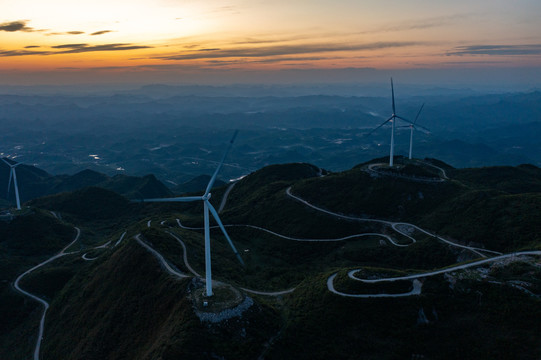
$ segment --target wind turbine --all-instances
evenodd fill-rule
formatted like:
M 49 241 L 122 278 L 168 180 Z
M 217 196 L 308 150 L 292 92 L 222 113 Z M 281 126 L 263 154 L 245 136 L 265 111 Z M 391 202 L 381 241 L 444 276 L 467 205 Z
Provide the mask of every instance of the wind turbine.
M 11 185 L 12 179 L 13 179 L 16 200 L 17 210 L 21 210 L 19 194 L 16 173 L 15 168 L 21 163 L 12 164 L 5 160 L 5 158 L 0 159 L 10 167 L 10 173 L 7 192 L 7 196 L 9 197 L 9 193 Z
M 410 128 L 410 136 L 409 157 L 410 161 L 412 158 L 412 151 L 413 133 L 414 129 L 418 128 L 427 133 L 429 133 L 428 129 L 425 128 L 418 125 L 416 127 L 416 123 L 422 110 L 423 110 L 425 104 L 423 103 L 416 116 L 414 122 L 409 124 L 409 125 L 402 126 L 399 128 Z
M 212 288 L 211 262 L 210 241 L 209 210 L 219 226 L 240 263 L 244 266 L 244 263 L 238 252 L 226 231 L 224 226 L 220 219 L 216 210 L 209 201 L 211 195 L 210 191 L 224 162 L 227 155 L 230 150 L 237 135 L 238 131 L 235 132 L 218 166 L 210 180 L 202 196 L 179 197 L 167 198 L 144 199 L 140 201 L 147 202 L 184 202 L 203 201 L 204 207 L 204 226 L 205 248 L 205 264 L 206 286 L 206 295 L 209 297 L 213 295 Z
M 368 135 L 372 134 L 374 132 L 387 123 L 392 122 L 391 133 L 390 151 L 389 162 L 389 166 L 392 167 L 394 158 L 394 141 L 395 123 L 395 119 L 400 119 L 406 122 L 410 123 L 412 122 L 400 116 L 396 115 L 393 81 L 391 77 L 392 104 L 392 113 L 391 117 L 386 120 L 381 124 L 370 132 Z

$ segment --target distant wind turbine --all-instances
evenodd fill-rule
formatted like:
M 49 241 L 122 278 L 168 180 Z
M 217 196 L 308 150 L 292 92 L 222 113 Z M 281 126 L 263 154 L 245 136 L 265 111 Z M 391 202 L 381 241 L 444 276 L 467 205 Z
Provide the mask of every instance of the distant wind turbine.
M 429 130 L 416 124 L 421 112 L 423 109 L 425 104 L 423 103 L 416 116 L 414 122 L 409 124 L 409 125 L 402 126 L 399 128 L 410 128 L 410 135 L 409 156 L 410 161 L 412 158 L 412 153 L 413 133 L 414 129 L 418 128 L 427 133 L 429 133 Z
M 8 198 L 12 180 L 13 179 L 16 201 L 17 209 L 19 210 L 21 209 L 20 202 L 18 186 L 15 168 L 21 164 L 17 163 L 13 164 L 9 162 L 4 158 L 0 159 L 10 167 L 10 172 L 8 185 L 7 194 Z
M 209 297 L 213 295 L 212 288 L 211 262 L 210 243 L 209 211 L 213 216 L 226 238 L 228 242 L 240 263 L 244 266 L 244 263 L 238 252 L 226 231 L 224 226 L 219 217 L 218 213 L 209 201 L 211 195 L 210 191 L 224 162 L 227 155 L 230 150 L 237 135 L 238 131 L 235 132 L 218 166 L 210 180 L 203 195 L 199 196 L 165 198 L 145 199 L 141 201 L 146 202 L 182 202 L 203 201 L 204 207 L 204 226 L 205 248 L 205 264 L 206 286 L 206 295 Z
M 391 132 L 390 152 L 389 161 L 389 166 L 392 167 L 394 162 L 394 139 L 395 125 L 396 119 L 400 119 L 411 124 L 412 122 L 400 116 L 396 115 L 393 81 L 391 77 L 392 104 L 392 113 L 391 117 L 386 120 L 381 124 L 370 132 L 368 135 L 372 134 L 374 132 L 386 124 L 386 123 L 390 122 L 392 123 Z

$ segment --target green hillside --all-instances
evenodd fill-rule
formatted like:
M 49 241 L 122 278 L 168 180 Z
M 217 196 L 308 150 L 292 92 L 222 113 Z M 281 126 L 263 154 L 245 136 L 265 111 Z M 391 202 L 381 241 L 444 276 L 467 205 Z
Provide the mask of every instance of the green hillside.
M 39 321 L 39 305 L 14 291 L 12 284 L 16 277 L 28 269 L 45 260 L 57 252 L 71 241 L 75 233 L 73 227 L 64 224 L 47 212 L 34 209 L 8 222 L 0 221 L 0 319 L 0 358 L 5 359 L 28 358 L 32 355 L 32 343 L 35 339 L 36 325 Z
M 257 358 L 264 342 L 277 332 L 277 314 L 266 306 L 255 304 L 240 320 L 234 319 L 224 324 L 210 324 L 201 322 L 194 313 L 188 296 L 191 286 L 191 279 L 177 279 L 165 273 L 154 258 L 138 244 L 131 242 L 105 260 L 96 264 L 87 273 L 77 276 L 54 301 L 47 324 L 49 340 L 44 347 L 44 359 L 150 359 L 194 359 L 219 357 L 227 354 L 227 358 L 244 359 Z
M 328 274 L 323 274 L 318 277 L 307 279 L 288 300 L 288 320 L 283 334 L 273 347 L 266 359 L 423 359 L 533 359 L 539 357 L 539 319 L 541 315 L 539 300 L 501 286 L 467 280 L 459 281 L 452 290 L 442 276 L 425 280 L 423 296 L 397 299 L 358 299 L 341 297 L 330 293 L 324 285 Z M 426 316 L 429 323 L 419 322 L 421 309 Z
M 466 243 L 472 242 L 482 244 L 491 250 L 508 251 L 515 249 L 536 247 L 541 245 L 541 225 L 537 220 L 541 214 L 541 199 L 539 195 L 541 170 L 533 166 L 504 167 L 450 170 L 451 179 L 435 183 L 416 181 L 411 178 L 398 177 L 369 173 L 366 163 L 351 170 L 297 183 L 292 188 L 292 192 L 311 202 L 331 211 L 355 216 L 412 222 L 442 235 L 447 235 Z
M 220 216 L 246 265 L 240 265 L 219 229 L 211 229 L 213 280 L 221 282 L 212 298 L 201 297 L 202 283 L 191 272 L 205 273 L 202 203 L 134 203 L 112 191 L 93 187 L 32 200 L 32 207 L 53 210 L 83 229 L 82 239 L 70 254 L 27 277 L 22 284 L 50 301 L 42 353 L 42 359 L 369 359 L 531 359 L 540 358 L 541 276 L 538 257 L 513 257 L 429 277 L 421 275 L 418 286 L 411 279 L 392 282 L 364 283 L 348 277 L 349 270 L 357 270 L 368 279 L 413 275 L 489 258 L 500 252 L 541 249 L 541 196 L 537 188 L 539 168 L 528 165 L 498 168 L 455 169 L 436 160 L 412 161 L 397 157 L 397 168 L 389 169 L 385 159 L 377 159 L 340 173 L 329 173 L 309 164 L 270 165 L 245 177 L 232 187 Z M 254 301 L 242 315 L 215 323 L 197 318 L 208 300 L 208 311 L 220 312 L 237 297 Z M 32 338 L 31 318 L 37 323 L 38 309 L 23 303 L 21 295 L 13 295 L 8 306 L 18 306 L 11 324 L 23 318 L 24 328 L 16 330 Z M 20 350 L 12 355 L 0 352 L 0 358 L 25 358 L 32 346 L 19 343 L 13 330 L 5 328 L 0 344 L 16 344 Z M 68 228 L 46 212 L 33 210 L 45 220 L 33 226 L 51 235 L 56 226 Z M 170 268 L 187 276 L 181 278 L 168 273 L 165 266 L 147 248 L 133 238 L 139 233 L 144 244 L 160 253 Z M 217 210 L 226 192 L 226 186 L 213 190 L 211 201 Z M 387 296 L 416 290 L 420 286 L 418 295 L 395 298 Z M 6 225 L 29 224 L 22 215 Z M 378 299 L 346 297 L 367 294 L 386 296 Z M 33 232 L 20 225 L 21 238 L 29 238 Z M 342 295 L 332 293 L 329 283 Z M 118 239 L 125 230 L 124 241 Z
M 117 217 L 122 217 L 130 212 L 130 202 L 125 198 L 112 191 L 96 187 L 88 187 L 71 193 L 64 193 L 49 196 L 34 200 L 29 204 L 32 206 L 43 208 L 69 214 L 85 219 L 113 219 Z

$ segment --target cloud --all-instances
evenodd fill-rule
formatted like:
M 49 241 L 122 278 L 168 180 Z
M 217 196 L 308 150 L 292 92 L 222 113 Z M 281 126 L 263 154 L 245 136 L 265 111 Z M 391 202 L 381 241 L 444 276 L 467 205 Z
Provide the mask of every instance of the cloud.
M 295 41 L 310 39 L 314 37 L 313 35 L 305 35 L 290 36 L 292 35 L 280 37 L 273 36 L 269 39 L 267 36 L 257 37 L 250 37 L 239 40 L 232 43 L 238 45 L 253 45 L 266 44 L 281 43 Z M 334 34 L 320 34 L 319 37 L 336 36 L 342 36 L 343 34 L 332 33 Z
M 254 58 L 274 56 L 320 53 L 328 52 L 351 51 L 373 50 L 390 48 L 394 48 L 412 46 L 420 44 L 419 42 L 374 42 L 376 43 L 354 44 L 312 44 L 290 45 L 282 45 L 251 48 L 244 47 L 225 49 L 202 49 L 192 53 L 184 54 L 186 53 L 172 55 L 155 57 L 155 58 L 165 60 L 190 60 L 213 59 L 238 57 L 245 58 Z
M 340 57 L 308 56 L 306 57 L 302 56 L 300 57 L 282 56 L 279 57 L 275 57 L 258 59 L 243 59 L 221 60 L 210 60 L 206 61 L 206 64 L 217 66 L 235 65 L 252 64 L 264 64 L 277 63 L 290 62 L 290 65 L 301 65 L 297 62 L 301 61 L 310 62 L 325 60 L 340 60 L 346 57 Z
M 46 35 L 78 35 L 86 33 L 82 31 L 68 31 L 66 32 L 53 32 L 45 34 Z
M 506 55 L 510 56 L 519 55 L 541 55 L 541 44 L 530 44 L 528 45 L 479 45 L 463 46 L 457 47 L 453 50 L 448 52 L 447 55 L 456 55 L 460 56 L 467 55 L 484 55 L 499 56 Z
M 112 32 L 112 30 L 100 30 L 102 31 L 97 31 L 90 34 L 90 35 L 94 36 L 101 35 Z
M 50 48 L 59 49 L 67 49 L 65 48 L 72 49 L 79 49 L 88 46 L 87 44 L 62 44 L 64 45 L 59 45 L 53 46 Z
M 31 45 L 23 47 L 26 49 L 35 48 L 40 48 L 40 46 L 36 45 Z
M 77 44 L 65 44 L 52 46 L 53 51 L 47 50 L 33 51 L 35 50 L 0 50 L 0 57 L 26 56 L 33 55 L 39 55 L 43 56 L 50 55 L 67 54 L 91 52 L 112 51 L 121 51 L 151 48 L 151 46 L 147 46 L 130 44 L 107 44 L 99 45 Z M 30 47 L 36 47 L 35 45 Z
M 475 15 L 476 14 L 470 13 L 464 14 L 457 14 L 421 19 L 417 21 L 410 21 L 402 23 L 385 26 L 377 29 L 360 32 L 360 34 L 369 34 L 389 32 L 396 32 L 414 30 L 420 30 L 443 26 L 453 24 L 459 21 Z
M 19 50 L 0 50 L 0 57 L 9 57 L 18 56 L 39 55 L 49 55 L 53 53 L 49 51 L 39 51 Z
M 86 44 L 73 44 L 59 45 L 72 49 L 61 52 L 65 54 L 70 53 L 97 52 L 100 51 L 119 51 L 134 50 L 139 49 L 152 48 L 151 46 L 135 45 L 129 43 L 125 44 L 121 43 L 113 44 L 96 45 L 90 46 Z
M 28 20 L 19 20 L 17 21 L 1 23 L 0 24 L 0 31 L 12 32 L 21 31 L 26 32 L 30 32 L 34 31 L 34 29 L 25 25 L 28 23 Z

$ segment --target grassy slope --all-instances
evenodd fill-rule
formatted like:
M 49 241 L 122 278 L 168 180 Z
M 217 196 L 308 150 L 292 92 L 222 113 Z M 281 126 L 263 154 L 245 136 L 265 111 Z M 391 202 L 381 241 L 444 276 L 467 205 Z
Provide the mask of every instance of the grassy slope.
M 33 266 L 53 255 L 72 240 L 74 235 L 74 229 L 60 222 L 48 213 L 37 210 L 33 210 L 26 215 L 16 218 L 10 223 L 0 222 L 0 320 L 0 359 L 28 358 L 32 353 L 41 311 L 41 306 L 14 290 L 11 284 L 17 276 Z M 22 283 L 22 288 L 26 288 Z
M 263 290 L 276 290 L 302 283 L 293 294 L 285 298 L 283 316 L 287 325 L 266 357 L 272 359 L 303 358 L 310 359 L 347 358 L 386 359 L 411 358 L 411 354 L 422 354 L 429 358 L 508 358 L 516 351 L 522 359 L 539 358 L 539 301 L 511 288 L 484 283 L 463 281 L 453 291 L 440 277 L 426 281 L 423 296 L 404 299 L 365 300 L 341 298 L 328 292 L 325 285 L 328 274 L 334 269 L 355 266 L 373 266 L 401 269 L 428 269 L 453 263 L 457 256 L 445 246 L 428 238 L 406 248 L 379 245 L 379 240 L 357 241 L 329 244 L 305 244 L 282 240 L 250 229 L 230 228 L 230 234 L 247 262 L 247 269 L 241 269 L 221 235 L 213 231 L 213 261 L 216 278 Z M 257 358 L 265 341 L 276 334 L 279 325 L 276 313 L 261 304 L 240 323 L 230 322 L 220 326 L 203 326 L 194 316 L 187 298 L 187 281 L 178 281 L 166 275 L 153 258 L 137 244 L 131 242 L 71 275 L 62 263 L 48 273 L 56 279 L 40 291 L 54 297 L 47 323 L 44 359 L 66 358 L 66 354 L 76 359 L 210 358 L 215 355 L 227 358 Z M 506 192 L 504 188 L 481 186 L 482 175 L 465 173 L 462 178 L 440 184 L 414 183 L 405 179 L 372 178 L 358 168 L 316 179 L 317 169 L 309 165 L 291 164 L 263 169 L 235 185 L 221 219 L 226 223 L 248 223 L 260 225 L 291 236 L 306 237 L 336 236 L 372 230 L 389 230 L 336 219 L 320 214 L 285 196 L 284 190 L 294 183 L 294 192 L 317 204 L 342 213 L 408 220 L 460 239 L 489 239 L 486 247 L 511 248 L 538 243 L 539 194 Z M 87 193 L 75 193 L 79 200 L 73 202 L 68 195 L 49 199 L 52 209 L 72 210 L 92 228 L 98 218 L 111 229 L 151 213 L 154 220 L 181 217 L 188 225 L 201 226 L 201 204 L 148 204 L 132 206 L 97 189 Z M 148 240 L 179 268 L 184 271 L 179 243 L 155 228 L 143 231 Z M 202 233 L 175 229 L 188 246 L 190 263 L 203 274 Z M 417 325 L 418 310 L 422 307 L 433 322 L 429 325 Z M 214 192 L 213 203 L 217 206 L 224 188 Z M 90 196 L 88 210 L 76 205 Z M 96 212 L 108 201 L 107 216 Z M 60 288 L 61 277 L 69 278 L 65 287 Z M 431 313 L 433 307 L 438 312 L 438 321 Z M 248 338 L 242 337 L 244 327 Z M 480 305 L 478 292 L 483 294 Z
M 541 242 L 541 224 L 537 220 L 541 214 L 541 199 L 538 189 L 541 184 L 539 179 L 540 169 L 531 166 L 453 170 L 453 180 L 435 184 L 416 182 L 404 179 L 388 177 L 373 177 L 359 168 L 317 179 L 311 179 L 296 183 L 293 187 L 293 192 L 319 206 L 341 213 L 411 222 L 444 235 L 448 235 L 466 243 L 472 242 L 484 245 L 488 248 L 501 251 L 509 251 L 522 248 L 536 248 Z
M 193 312 L 187 291 L 190 279 L 178 280 L 166 274 L 155 259 L 137 243 L 131 241 L 107 259 L 97 263 L 91 271 L 77 275 L 53 302 L 47 320 L 47 340 L 43 346 L 44 359 L 159 359 L 202 359 L 225 355 L 229 358 L 254 359 L 262 349 L 262 344 L 277 331 L 276 315 L 266 307 L 255 305 L 248 311 L 242 321 L 231 320 L 221 326 L 208 326 L 200 322 Z
M 536 359 L 541 355 L 539 344 L 539 319 L 541 315 L 540 301 L 516 290 L 485 283 L 459 283 L 454 290 L 449 289 L 448 284 L 439 277 L 425 281 L 423 296 L 398 299 L 360 299 L 344 298 L 328 292 L 325 286 L 326 274 L 308 280 L 287 300 L 290 307 L 289 321 L 285 331 L 270 353 L 267 359 L 410 359 L 415 353 L 429 359 Z M 418 324 L 417 320 L 421 307 L 429 320 L 429 325 Z

